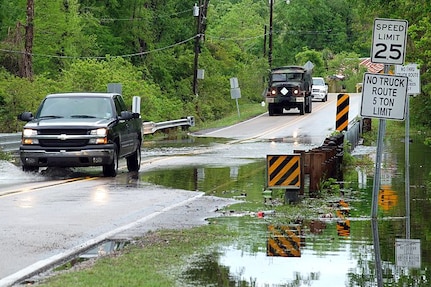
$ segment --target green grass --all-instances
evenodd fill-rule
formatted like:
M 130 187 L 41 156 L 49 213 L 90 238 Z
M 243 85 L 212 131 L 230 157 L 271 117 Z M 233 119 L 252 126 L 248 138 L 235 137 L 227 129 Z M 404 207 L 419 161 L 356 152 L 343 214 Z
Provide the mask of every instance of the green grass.
M 196 123 L 196 126 L 191 129 L 193 131 L 212 128 L 222 127 L 232 125 L 244 121 L 261 114 L 267 112 L 267 106 L 263 106 L 259 103 L 250 103 L 248 104 L 244 104 L 239 106 L 240 116 L 236 110 L 235 111 L 223 118 L 219 120 L 208 122 L 201 122 Z
M 62 286 L 60 287 L 77 286 L 125 286 L 130 287 L 137 286 L 141 287 L 145 286 L 152 287 L 168 287 L 175 286 L 176 278 L 176 270 L 180 270 L 182 266 L 186 264 L 187 256 L 206 249 L 209 245 L 231 240 L 238 236 L 234 231 L 230 231 L 223 225 L 211 224 L 191 229 L 179 230 L 163 230 L 150 232 L 143 237 L 137 239 L 134 243 L 129 245 L 123 250 L 117 254 L 107 256 L 95 261 L 92 266 L 74 268 L 50 278 L 37 286 Z

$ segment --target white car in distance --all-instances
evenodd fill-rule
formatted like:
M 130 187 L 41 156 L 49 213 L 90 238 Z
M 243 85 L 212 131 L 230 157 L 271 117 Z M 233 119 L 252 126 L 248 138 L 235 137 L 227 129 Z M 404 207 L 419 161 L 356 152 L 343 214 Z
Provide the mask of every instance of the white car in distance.
M 328 93 L 328 85 L 322 77 L 313 77 L 312 80 L 312 96 L 313 100 L 319 100 L 323 102 L 327 101 Z

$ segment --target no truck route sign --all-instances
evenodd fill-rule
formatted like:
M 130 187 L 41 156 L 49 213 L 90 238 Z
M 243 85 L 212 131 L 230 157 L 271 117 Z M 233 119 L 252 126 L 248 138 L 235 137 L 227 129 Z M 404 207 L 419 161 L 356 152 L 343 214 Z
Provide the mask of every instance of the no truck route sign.
M 406 20 L 386 19 L 374 19 L 373 39 L 371 53 L 371 62 L 375 63 L 390 64 L 404 64 L 405 54 L 406 38 L 408 27 L 408 23 Z
M 408 84 L 408 77 L 403 76 L 385 75 L 381 74 L 365 73 L 363 81 L 361 112 L 361 116 L 365 117 L 376 118 L 400 120 L 404 120 L 405 116 L 406 101 Z

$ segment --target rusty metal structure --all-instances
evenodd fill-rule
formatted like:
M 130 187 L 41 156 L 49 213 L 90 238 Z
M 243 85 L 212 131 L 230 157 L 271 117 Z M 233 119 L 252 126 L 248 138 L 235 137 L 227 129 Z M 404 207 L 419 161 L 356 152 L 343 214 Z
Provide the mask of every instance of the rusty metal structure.
M 303 183 L 305 182 L 305 176 L 308 175 L 309 179 L 309 196 L 317 195 L 320 190 L 321 183 L 330 178 L 334 178 L 338 181 L 343 181 L 343 176 L 341 168 L 343 157 L 344 134 L 341 133 L 336 135 L 328 137 L 321 146 L 307 151 L 298 150 L 293 152 L 301 154 Z M 304 195 L 305 184 L 301 184 L 300 195 Z

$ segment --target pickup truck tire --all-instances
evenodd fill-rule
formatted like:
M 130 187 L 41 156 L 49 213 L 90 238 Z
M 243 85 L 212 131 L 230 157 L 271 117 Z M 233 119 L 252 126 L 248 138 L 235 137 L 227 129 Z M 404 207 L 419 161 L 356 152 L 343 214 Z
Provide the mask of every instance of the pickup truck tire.
M 114 145 L 113 158 L 112 163 L 108 164 L 103 166 L 103 175 L 106 177 L 114 177 L 117 175 L 118 167 L 118 152 L 117 147 L 118 146 Z
M 31 166 L 23 165 L 22 168 L 23 171 L 26 172 L 31 172 L 35 173 L 38 172 L 39 168 L 40 167 Z
M 126 158 L 127 162 L 127 167 L 129 172 L 135 172 L 139 171 L 140 167 L 141 159 L 141 146 L 139 145 L 134 153 L 130 156 Z

